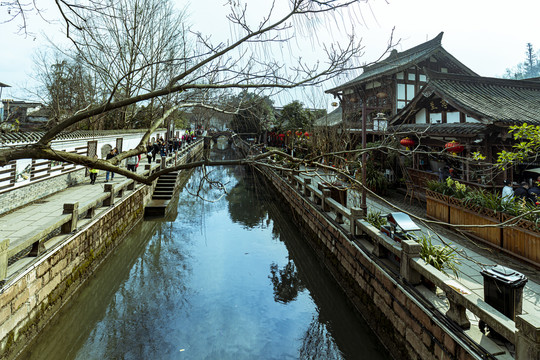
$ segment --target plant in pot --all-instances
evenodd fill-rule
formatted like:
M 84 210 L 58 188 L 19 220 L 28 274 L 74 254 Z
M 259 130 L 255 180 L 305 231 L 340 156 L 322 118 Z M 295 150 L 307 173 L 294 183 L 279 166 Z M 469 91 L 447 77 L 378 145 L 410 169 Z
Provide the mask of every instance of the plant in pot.
M 387 225 L 387 219 L 386 217 L 382 215 L 380 211 L 376 211 L 368 210 L 365 220 L 372 225 L 378 229 L 381 229 L 382 226 Z
M 416 240 L 420 243 L 421 247 L 420 257 L 426 262 L 445 274 L 449 275 L 447 271 L 451 271 L 457 279 L 459 277 L 458 266 L 460 265 L 459 258 L 455 250 L 451 247 L 447 245 L 436 245 L 432 243 L 432 234 L 422 234 L 416 236 Z M 427 285 L 433 289 L 436 286 L 428 281 Z

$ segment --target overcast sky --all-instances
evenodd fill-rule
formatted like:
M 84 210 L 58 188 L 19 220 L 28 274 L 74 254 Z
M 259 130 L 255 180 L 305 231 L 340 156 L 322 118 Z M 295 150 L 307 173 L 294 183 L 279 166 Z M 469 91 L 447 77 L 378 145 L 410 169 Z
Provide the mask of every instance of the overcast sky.
M 463 63 L 482 76 L 499 77 L 504 73 L 506 68 L 513 67 L 524 60 L 526 43 L 531 42 L 535 50 L 540 49 L 540 33 L 538 17 L 540 13 L 540 0 L 534 0 L 445 0 L 370 0 L 367 4 L 363 4 L 361 17 L 365 21 L 354 24 L 356 36 L 362 37 L 365 50 L 364 61 L 368 62 L 377 59 L 386 46 L 391 29 L 395 28 L 394 38 L 400 40 L 397 50 L 402 51 L 433 38 L 444 30 L 443 47 Z M 33 82 L 30 76 L 33 70 L 32 54 L 46 43 L 41 29 L 61 42 L 60 30 L 35 17 L 30 17 L 31 31 L 35 33 L 35 37 L 16 34 L 16 23 L 0 24 L 2 51 L 0 58 L 0 81 L 13 86 L 3 90 L 2 98 L 31 99 L 34 97 L 25 92 L 25 88 L 32 86 Z M 197 0 L 190 3 L 178 0 L 179 6 L 187 6 L 190 23 L 198 30 L 219 39 L 230 33 L 230 28 L 223 19 L 227 12 L 226 0 Z M 339 37 L 339 32 L 328 28 L 333 31 L 320 31 L 309 36 L 324 39 L 330 32 L 334 38 Z M 0 7 L 0 21 L 6 19 L 7 7 Z M 260 6 L 261 0 L 248 1 L 250 7 Z M 332 101 L 329 96 L 321 96 L 322 101 L 328 103 Z M 54 18 L 52 11 L 47 14 L 49 18 Z M 322 106 L 319 104 L 305 104 L 309 106 Z M 360 73 L 348 75 L 352 78 Z M 48 3 L 44 0 L 40 4 Z

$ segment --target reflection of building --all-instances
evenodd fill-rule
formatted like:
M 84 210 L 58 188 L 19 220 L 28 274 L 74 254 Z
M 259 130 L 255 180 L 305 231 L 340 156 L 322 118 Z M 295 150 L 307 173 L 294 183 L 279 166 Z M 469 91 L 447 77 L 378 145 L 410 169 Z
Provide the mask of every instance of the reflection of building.
M 363 73 L 353 80 L 332 89 L 325 91 L 339 98 L 343 113 L 343 119 L 347 128 L 360 129 L 363 102 L 370 110 L 367 119 L 367 130 L 372 128 L 372 119 L 376 113 L 382 112 L 389 116 L 393 116 L 407 105 L 427 82 L 427 77 L 423 69 L 433 70 L 444 73 L 453 73 L 475 75 L 475 73 L 456 59 L 443 48 L 441 44 L 443 32 L 431 40 L 402 52 L 393 50 L 387 58 L 374 64 L 364 67 Z

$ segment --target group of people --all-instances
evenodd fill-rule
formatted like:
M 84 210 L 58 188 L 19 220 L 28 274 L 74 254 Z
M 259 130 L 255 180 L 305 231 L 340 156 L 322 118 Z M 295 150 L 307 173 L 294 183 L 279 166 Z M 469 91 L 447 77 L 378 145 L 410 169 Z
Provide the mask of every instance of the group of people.
M 195 132 L 192 130 L 186 130 L 181 137 L 175 137 L 166 141 L 161 137 L 153 141 L 148 143 L 146 148 L 148 163 L 155 162 L 157 154 L 159 154 L 161 158 L 181 149 L 183 144 L 190 144 L 195 138 Z M 133 155 L 135 156 L 128 157 L 126 161 L 126 166 L 129 171 L 136 172 L 141 159 L 141 155 Z M 95 184 L 97 177 L 98 169 L 92 168 L 88 168 L 90 176 L 90 184 Z M 111 149 L 109 153 L 105 156 L 107 161 L 118 155 L 118 150 L 116 147 Z M 106 171 L 106 177 L 105 181 L 113 180 L 115 173 L 111 171 Z M 95 155 L 93 159 L 97 160 L 99 156 Z
M 516 201 L 525 201 L 536 205 L 540 205 L 540 176 L 538 176 L 537 180 L 531 188 L 527 182 L 521 182 L 519 187 L 514 190 L 510 181 L 508 180 L 504 180 L 504 186 L 502 190 L 502 200 L 509 203 L 512 199 Z
M 195 139 L 195 135 L 193 130 L 186 130 L 181 137 L 175 137 L 170 139 L 166 141 L 161 137 L 156 139 L 152 142 L 148 142 L 146 149 L 147 151 L 147 155 L 148 163 L 155 162 L 156 156 L 159 154 L 160 157 L 164 157 L 171 153 L 175 152 L 182 148 L 183 144 L 189 144 Z

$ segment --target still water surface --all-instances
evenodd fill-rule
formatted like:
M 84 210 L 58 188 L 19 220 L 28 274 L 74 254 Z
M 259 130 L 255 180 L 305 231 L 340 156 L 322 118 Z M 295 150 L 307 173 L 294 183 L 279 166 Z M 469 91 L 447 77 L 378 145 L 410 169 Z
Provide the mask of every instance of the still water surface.
M 226 196 L 217 186 L 200 188 L 201 170 L 196 170 L 180 194 L 178 204 L 169 215 L 169 221 L 145 221 L 136 226 L 125 241 L 98 270 L 92 278 L 20 359 L 375 359 L 389 359 L 388 353 L 346 301 L 345 297 L 306 244 L 287 209 L 257 178 L 239 168 L 215 168 L 209 177 L 226 185 Z M 208 202 L 194 196 L 200 189 L 199 195 Z

